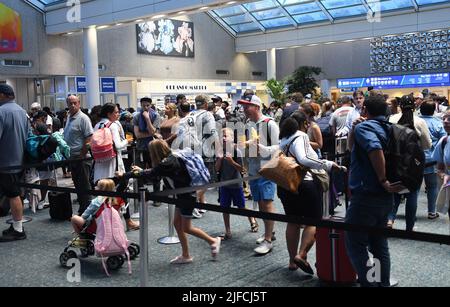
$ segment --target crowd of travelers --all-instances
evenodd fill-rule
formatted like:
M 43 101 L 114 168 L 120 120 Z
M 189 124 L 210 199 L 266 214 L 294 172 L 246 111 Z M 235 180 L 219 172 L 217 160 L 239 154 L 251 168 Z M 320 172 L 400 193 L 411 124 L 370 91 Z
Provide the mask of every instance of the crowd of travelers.
M 16 182 L 40 183 L 44 186 L 56 184 L 55 171 L 49 167 L 20 170 L 1 170 L 12 165 L 23 165 L 26 161 L 28 140 L 33 136 L 51 135 L 58 150 L 44 161 L 75 160 L 62 169 L 64 178 L 71 178 L 77 191 L 78 214 L 72 218 L 75 230 L 79 231 L 88 215 L 92 214 L 92 204 L 102 202 L 97 198 L 92 199 L 87 192 L 104 179 L 116 179 L 118 191 L 125 191 L 130 179 L 136 179 L 140 186 L 149 185 L 156 191 L 190 186 L 208 182 L 224 181 L 253 176 L 281 150 L 309 169 L 330 172 L 348 171 L 348 189 L 344 192 L 350 194 L 350 203 L 346 213 L 346 223 L 394 228 L 399 205 L 405 200 L 406 231 L 415 231 L 418 200 L 421 189 L 404 192 L 406 187 L 388 180 L 385 168 L 385 152 L 389 139 L 389 124 L 395 123 L 412 129 L 417 135 L 427 163 L 424 173 L 424 182 L 428 205 L 428 218 L 435 221 L 448 207 L 449 197 L 437 197 L 450 181 L 450 147 L 447 136 L 450 131 L 450 115 L 446 98 L 429 93 L 419 93 L 393 98 L 378 91 L 357 91 L 351 96 L 343 96 L 335 102 L 327 98 L 314 99 L 310 93 L 294 93 L 285 101 L 274 101 L 267 108 L 253 90 L 247 90 L 235 105 L 218 96 L 197 95 L 193 104 L 188 102 L 185 95 L 178 95 L 175 101 L 167 101 L 164 110 L 157 110 L 150 97 L 141 98 L 139 109 L 122 109 L 120 105 L 110 103 L 87 110 L 81 108 L 80 99 L 74 95 L 67 96 L 67 109 L 55 113 L 35 102 L 27 113 L 16 103 L 14 90 L 6 84 L 0 84 L 0 147 L 9 149 L 0 151 L 0 192 L 9 199 L 13 223 L 0 237 L 0 243 L 25 239 L 26 235 L 22 222 L 24 205 L 40 211 L 49 206 L 45 189 L 21 191 Z M 296 194 L 263 177 L 218 188 L 219 205 L 228 209 L 232 205 L 242 209 L 246 209 L 246 199 L 252 199 L 261 212 L 276 213 L 274 201 L 280 198 L 285 214 L 318 219 L 323 217 L 323 193 L 321 185 L 312 171 L 307 171 Z M 365 278 L 367 274 L 368 249 L 381 263 L 381 286 L 389 286 L 391 264 L 387 238 L 365 233 L 347 232 L 346 237 L 347 252 L 363 286 L 374 285 Z M 221 237 L 213 237 L 194 225 L 191 219 L 204 217 L 206 210 L 176 207 L 174 223 L 182 248 L 182 254 L 171 260 L 171 264 L 186 264 L 194 261 L 189 249 L 187 233 L 202 239 L 210 246 L 212 258 L 217 258 L 223 240 L 234 239 L 229 214 L 223 214 L 224 232 Z M 310 274 L 315 273 L 308 261 L 308 254 L 315 243 L 316 227 L 293 224 L 286 224 L 286 239 L 289 256 L 288 268 L 293 271 L 300 269 Z M 274 221 L 263 220 L 263 234 L 256 241 L 255 253 L 265 255 L 273 249 L 275 240 Z M 114 155 L 100 158 L 93 151 L 99 135 L 108 129 L 114 148 Z M 193 193 L 181 194 L 178 198 L 206 204 L 205 189 Z M 337 141 L 344 144 L 347 155 L 342 161 L 335 158 Z M 141 226 L 131 219 L 128 210 L 124 215 L 128 231 L 137 230 Z M 249 217 L 249 230 L 256 233 L 260 226 L 255 218 Z M 134 143 L 138 152 L 134 160 L 129 151 Z M 157 208 L 161 203 L 153 202 Z

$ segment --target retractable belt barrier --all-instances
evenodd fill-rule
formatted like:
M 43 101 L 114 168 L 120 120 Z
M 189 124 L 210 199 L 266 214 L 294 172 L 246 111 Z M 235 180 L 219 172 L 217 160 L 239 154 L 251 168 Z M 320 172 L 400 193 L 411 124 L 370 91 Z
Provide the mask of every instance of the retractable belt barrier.
M 52 167 L 57 168 L 68 165 L 87 161 L 91 161 L 95 160 L 91 157 L 87 158 L 79 159 L 68 159 L 60 161 L 45 162 L 37 163 L 33 163 L 22 165 L 11 166 L 5 167 L 0 168 L 0 172 L 4 171 L 19 170 L 23 170 L 33 168 L 37 168 Z M 134 151 L 130 150 L 128 151 L 122 151 L 122 155 L 130 154 Z
M 48 186 L 36 184 L 21 183 L 17 183 L 18 186 L 26 188 L 35 189 L 45 189 L 45 190 L 58 192 L 78 194 L 81 192 L 83 192 L 88 195 L 99 196 L 118 197 L 126 199 L 140 199 L 139 193 L 119 192 L 98 191 L 94 190 L 89 190 L 81 191 L 74 188 L 66 188 L 62 187 Z
M 227 213 L 229 214 L 249 217 L 253 217 L 281 222 L 312 226 L 323 228 L 338 229 L 348 231 L 369 233 L 387 237 L 450 245 L 450 235 L 445 235 L 417 232 L 411 232 L 400 230 L 373 227 L 335 222 L 328 220 L 322 220 L 307 218 L 302 218 L 293 216 L 233 208 L 223 208 L 217 205 L 199 203 L 181 199 L 175 199 L 167 196 L 191 193 L 201 190 L 206 190 L 210 188 L 220 187 L 260 178 L 260 176 L 249 177 L 221 182 L 200 186 L 182 188 L 153 193 L 150 193 L 147 200 L 162 202 L 169 204 L 173 204 L 185 208 L 200 208 L 215 212 Z M 123 193 L 88 190 L 90 191 L 80 191 L 90 195 L 95 195 L 136 199 L 141 199 L 139 193 Z M 23 183 L 18 183 L 19 186 L 27 188 L 44 189 L 51 191 L 74 193 L 75 194 L 80 192 L 76 189 Z

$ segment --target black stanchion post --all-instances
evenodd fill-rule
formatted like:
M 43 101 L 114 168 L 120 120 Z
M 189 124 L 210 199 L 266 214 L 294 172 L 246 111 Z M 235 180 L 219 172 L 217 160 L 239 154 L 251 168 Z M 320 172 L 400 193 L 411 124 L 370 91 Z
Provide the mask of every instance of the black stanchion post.
M 149 275 L 148 268 L 148 207 L 146 203 L 145 196 L 146 189 L 142 187 L 139 191 L 140 197 L 140 245 L 141 249 L 140 266 L 140 287 L 149 287 L 148 273 Z

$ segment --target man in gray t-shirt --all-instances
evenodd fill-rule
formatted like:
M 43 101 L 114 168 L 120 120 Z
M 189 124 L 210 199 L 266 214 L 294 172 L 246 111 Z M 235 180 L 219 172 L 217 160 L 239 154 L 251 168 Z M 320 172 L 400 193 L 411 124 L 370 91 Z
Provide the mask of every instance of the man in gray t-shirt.
M 19 166 L 23 164 L 24 154 L 29 127 L 29 123 L 26 112 L 18 105 L 14 102 L 15 94 L 12 88 L 8 85 L 0 83 L 0 167 Z M 9 229 L 3 232 L 0 238 L 0 242 L 7 242 L 26 239 L 26 235 L 22 225 L 23 211 L 22 201 L 20 197 L 21 193 L 20 187 L 16 184 L 21 181 L 21 174 L 22 170 L 18 169 L 12 170 L 0 170 L 0 194 L 4 195 L 8 198 L 13 218 L 13 223 Z
M 67 103 L 69 110 L 69 115 L 64 132 L 64 137 L 71 151 L 71 159 L 86 159 L 88 156 L 88 145 L 91 139 L 93 132 L 92 124 L 88 116 L 82 112 L 79 97 L 71 95 L 67 99 Z M 92 169 L 92 161 L 79 161 L 70 165 L 74 184 L 77 191 L 78 201 L 80 205 L 78 212 L 81 217 L 82 214 L 89 205 L 92 198 L 91 196 L 86 194 L 86 191 L 91 190 L 90 176 Z

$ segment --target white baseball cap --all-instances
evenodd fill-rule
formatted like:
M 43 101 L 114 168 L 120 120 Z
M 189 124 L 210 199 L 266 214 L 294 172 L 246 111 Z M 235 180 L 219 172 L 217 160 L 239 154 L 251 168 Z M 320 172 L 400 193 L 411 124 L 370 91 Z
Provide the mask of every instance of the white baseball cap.
M 41 104 L 37 102 L 33 103 L 30 107 L 30 109 L 34 109 L 41 110 Z
M 260 98 L 258 96 L 254 95 L 248 95 L 250 96 L 246 96 L 242 98 L 244 99 L 238 100 L 238 104 L 254 105 L 260 107 L 261 109 L 262 103 L 262 102 Z
M 420 98 L 420 99 L 424 99 L 424 98 L 423 94 L 418 92 L 419 93 L 415 93 L 414 96 L 415 99 Z

